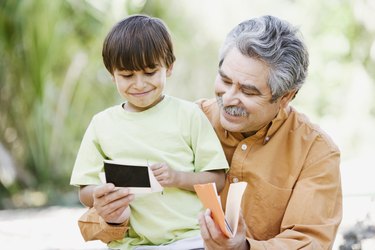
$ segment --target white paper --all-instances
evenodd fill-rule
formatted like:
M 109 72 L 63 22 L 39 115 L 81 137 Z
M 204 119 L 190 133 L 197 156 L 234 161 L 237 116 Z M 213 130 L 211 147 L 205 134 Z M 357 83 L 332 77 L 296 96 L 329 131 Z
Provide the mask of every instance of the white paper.
M 151 192 L 161 192 L 163 191 L 163 187 L 161 185 L 157 180 L 152 171 L 150 167 L 148 166 L 149 177 L 150 179 Z
M 242 197 L 247 185 L 247 182 L 236 182 L 238 183 L 233 183 L 230 185 L 227 197 L 226 206 L 225 216 L 227 221 L 229 225 L 232 230 L 233 236 L 236 234 L 237 230 L 239 217 L 242 198 Z

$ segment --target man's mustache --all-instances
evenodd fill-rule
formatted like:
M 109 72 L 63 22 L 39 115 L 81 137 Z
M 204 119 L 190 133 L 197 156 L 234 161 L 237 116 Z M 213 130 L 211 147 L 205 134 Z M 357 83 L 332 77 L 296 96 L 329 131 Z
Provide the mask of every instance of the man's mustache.
M 226 106 L 225 108 L 223 102 L 222 97 L 217 96 L 217 102 L 220 108 L 223 108 L 224 111 L 229 114 L 233 116 L 238 116 L 247 117 L 249 115 L 247 111 L 244 108 L 235 106 Z

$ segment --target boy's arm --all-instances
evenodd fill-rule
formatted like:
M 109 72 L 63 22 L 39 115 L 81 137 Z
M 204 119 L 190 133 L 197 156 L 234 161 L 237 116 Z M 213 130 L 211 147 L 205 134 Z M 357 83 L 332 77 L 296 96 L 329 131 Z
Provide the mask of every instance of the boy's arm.
M 158 163 L 160 164 L 155 164 L 151 166 L 152 171 L 159 183 L 164 187 L 175 187 L 183 189 L 190 191 L 194 191 L 194 184 L 200 184 L 213 182 L 216 183 L 217 191 L 219 192 L 223 189 L 225 180 L 225 173 L 223 169 L 217 170 L 197 172 L 189 172 L 177 171 L 172 169 L 165 163 Z

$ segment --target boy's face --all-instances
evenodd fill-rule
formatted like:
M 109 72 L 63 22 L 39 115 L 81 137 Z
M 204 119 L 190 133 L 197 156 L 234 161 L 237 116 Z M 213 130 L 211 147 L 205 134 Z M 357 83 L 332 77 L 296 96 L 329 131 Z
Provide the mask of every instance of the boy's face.
M 152 107 L 162 100 L 163 95 L 163 91 L 166 83 L 166 78 L 170 76 L 172 72 L 172 66 L 169 68 L 159 64 L 154 68 L 147 68 L 141 71 L 114 70 L 114 80 L 116 84 L 119 93 L 123 97 L 128 101 L 125 106 L 126 110 L 134 112 L 140 112 L 148 109 Z

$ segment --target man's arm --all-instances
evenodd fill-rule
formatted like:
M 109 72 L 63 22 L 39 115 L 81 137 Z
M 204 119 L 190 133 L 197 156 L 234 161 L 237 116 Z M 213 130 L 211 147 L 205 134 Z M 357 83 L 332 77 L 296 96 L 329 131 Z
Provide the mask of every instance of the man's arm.
M 151 168 L 156 178 L 161 185 L 165 187 L 176 187 L 190 191 L 194 191 L 194 184 L 200 184 L 213 182 L 216 183 L 217 190 L 220 192 L 224 186 L 225 176 L 224 170 L 219 170 L 196 172 L 190 172 L 176 171 L 172 169 L 165 163 L 161 163 L 159 164 L 155 164 L 151 166 Z

